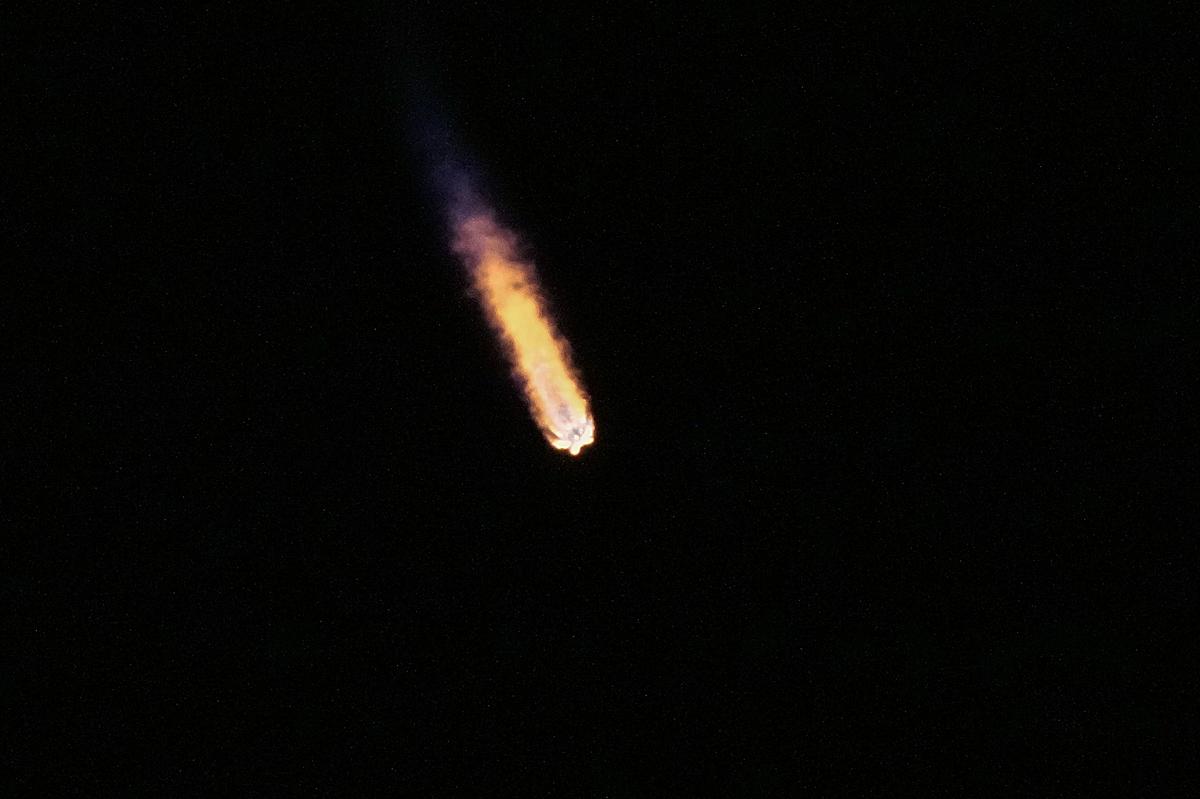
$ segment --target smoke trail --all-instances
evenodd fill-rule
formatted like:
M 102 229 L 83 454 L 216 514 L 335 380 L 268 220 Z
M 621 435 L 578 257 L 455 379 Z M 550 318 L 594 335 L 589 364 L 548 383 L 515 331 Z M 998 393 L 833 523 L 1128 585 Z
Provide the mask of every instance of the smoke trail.
M 495 213 L 479 196 L 448 137 L 447 127 L 427 113 L 417 128 L 422 151 L 432 165 L 431 176 L 447 207 L 453 249 L 467 269 L 486 318 L 506 350 L 514 372 L 523 387 L 531 415 L 552 447 L 576 455 L 595 440 L 595 427 L 586 393 L 570 358 L 569 346 L 550 317 L 531 262 L 520 256 L 517 236 L 497 222 Z

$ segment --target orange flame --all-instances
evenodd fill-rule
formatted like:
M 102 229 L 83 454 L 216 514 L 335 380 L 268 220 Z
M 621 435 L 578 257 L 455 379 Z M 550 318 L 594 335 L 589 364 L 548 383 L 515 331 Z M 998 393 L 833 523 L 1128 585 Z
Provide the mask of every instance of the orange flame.
M 457 218 L 454 227 L 454 248 L 471 270 L 474 285 L 489 321 L 504 343 L 515 371 L 522 381 L 532 416 L 552 447 L 578 455 L 581 449 L 594 441 L 595 428 L 586 393 L 570 360 L 568 343 L 557 333 L 536 283 L 533 267 L 518 256 L 515 235 L 498 225 L 490 211 L 474 210 Z

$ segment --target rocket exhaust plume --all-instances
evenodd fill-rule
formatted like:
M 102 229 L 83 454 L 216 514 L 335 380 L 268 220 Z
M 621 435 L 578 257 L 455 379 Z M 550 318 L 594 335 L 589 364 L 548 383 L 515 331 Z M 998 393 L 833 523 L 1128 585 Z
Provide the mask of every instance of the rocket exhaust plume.
M 517 236 L 497 221 L 495 212 L 482 198 L 470 177 L 477 171 L 469 168 L 452 142 L 451 127 L 428 100 L 429 86 L 416 79 L 411 85 L 410 128 L 420 156 L 430 167 L 430 177 L 447 210 L 453 249 L 468 270 L 473 290 L 501 344 L 524 391 L 531 416 L 551 446 L 576 456 L 595 439 L 595 425 L 581 380 L 571 361 L 569 345 L 556 328 L 538 284 L 532 263 L 522 255 Z
M 488 320 L 508 355 L 515 376 L 522 384 L 531 415 L 551 446 L 575 456 L 595 439 L 595 426 L 586 392 L 570 358 L 570 349 L 550 316 L 532 264 L 520 252 L 517 236 L 497 222 L 495 212 L 481 201 L 461 171 L 455 170 L 451 179 L 444 163 L 439 182 L 448 200 L 453 249 L 468 270 L 474 290 Z

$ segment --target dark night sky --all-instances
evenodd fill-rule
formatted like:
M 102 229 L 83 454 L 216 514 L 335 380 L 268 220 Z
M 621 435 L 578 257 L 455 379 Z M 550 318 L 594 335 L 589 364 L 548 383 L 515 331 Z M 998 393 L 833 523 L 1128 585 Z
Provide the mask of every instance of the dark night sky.
M 37 266 L 7 288 L 8 434 L 3 468 L 5 708 L 18 795 L 49 774 L 83 795 L 142 793 L 615 797 L 953 794 L 1067 792 L 1076 780 L 1125 795 L 1188 790 L 1175 769 L 1198 728 L 1197 635 L 1178 621 L 1197 606 L 1197 483 L 1186 387 L 1194 389 L 1194 246 L 1175 198 L 1186 111 L 1170 91 L 1198 74 L 1173 19 L 1049 16 L 1037 5 L 984 18 L 927 10 L 643 9 L 621 11 L 374 3 L 244 11 L 238 3 L 124 15 L 78 9 L 3 44 L 19 168 L 5 182 L 17 258 Z M 598 443 L 577 460 L 550 451 L 534 427 L 448 246 L 436 202 L 404 131 L 415 98 L 450 121 L 504 216 L 525 238 L 593 398 Z

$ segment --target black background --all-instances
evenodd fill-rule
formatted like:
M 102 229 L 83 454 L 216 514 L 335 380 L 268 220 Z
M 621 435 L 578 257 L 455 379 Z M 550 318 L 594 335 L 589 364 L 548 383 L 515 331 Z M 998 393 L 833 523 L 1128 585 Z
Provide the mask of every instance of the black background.
M 366 4 L 329 9 L 210 7 L 120 15 L 74 8 L 30 36 L 7 35 L 19 171 L 8 182 L 17 253 L 36 267 L 10 287 L 11 430 L 4 462 L 6 691 L 18 787 L 50 774 L 94 791 L 452 796 L 787 796 L 799 791 L 974 794 L 987 787 L 1065 792 L 1081 778 L 1110 790 L 1187 788 L 1175 769 L 1197 730 L 1196 635 L 1177 624 L 1196 608 L 1196 470 L 1171 467 L 1196 431 L 1182 389 L 1195 362 L 1192 244 L 1175 198 L 1186 116 L 1169 89 L 1195 86 L 1195 63 L 1174 20 L 1103 12 L 1052 17 L 1035 5 L 981 18 L 930 10 L 588 9 Z M 405 131 L 411 111 L 442 114 L 532 254 L 593 398 L 598 442 L 576 460 L 551 451 L 535 429 L 447 244 L 437 200 Z

